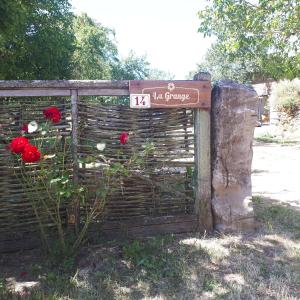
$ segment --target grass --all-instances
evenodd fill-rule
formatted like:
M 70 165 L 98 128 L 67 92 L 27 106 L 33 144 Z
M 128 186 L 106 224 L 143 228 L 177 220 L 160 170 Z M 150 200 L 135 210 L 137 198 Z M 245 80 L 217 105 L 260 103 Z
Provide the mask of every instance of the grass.
M 266 134 L 267 135 L 258 136 L 260 137 L 255 137 L 255 141 L 265 143 L 272 143 L 284 145 L 296 145 L 300 144 L 300 141 L 298 140 L 294 140 L 279 138 L 278 137 Z
M 261 197 L 253 197 L 253 202 L 256 209 L 256 213 L 257 217 L 269 227 L 269 230 L 273 230 L 277 231 L 281 230 L 288 233 L 300 238 L 300 212 L 291 208 L 289 205 L 285 205 L 281 203 L 277 203 L 269 199 L 265 199 Z
M 21 299 L 54 299 L 106 299 L 212 299 L 300 299 L 300 213 L 288 206 L 284 206 L 272 200 L 254 196 L 253 201 L 257 219 L 260 224 L 260 230 L 254 234 L 217 235 L 200 238 L 195 234 L 174 235 L 122 242 L 107 242 L 84 249 L 74 264 L 67 263 L 61 264 L 59 268 L 48 263 L 44 257 L 35 251 L 7 255 L 3 255 L 0 264 L 1 275 L 0 282 L 0 299 L 18 299 L 18 295 L 9 291 L 7 287 L 7 278 L 15 278 L 16 282 L 36 281 L 40 283 L 40 288 L 33 292 L 24 295 Z M 19 274 L 25 270 L 27 275 L 23 277 Z

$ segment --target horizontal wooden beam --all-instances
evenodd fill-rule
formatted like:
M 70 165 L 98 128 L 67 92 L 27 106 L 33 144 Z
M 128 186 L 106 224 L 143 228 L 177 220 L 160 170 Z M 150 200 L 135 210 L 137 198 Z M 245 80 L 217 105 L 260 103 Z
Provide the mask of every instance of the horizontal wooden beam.
M 107 238 L 111 237 L 118 238 L 128 237 L 133 238 L 160 234 L 177 233 L 182 233 L 195 231 L 197 228 L 197 215 L 179 215 L 177 216 L 171 216 L 135 218 L 131 218 L 130 220 L 118 221 L 107 221 L 103 223 L 100 227 L 101 232 Z M 94 232 L 99 227 L 95 225 L 91 227 L 91 232 Z
M 0 97 L 32 97 L 55 96 L 66 96 L 71 97 L 71 89 L 67 89 L 53 88 L 42 89 L 38 88 L 23 88 L 21 89 L 0 89 Z M 129 96 L 129 89 L 104 89 L 82 88 L 84 89 L 78 88 L 80 89 L 72 89 L 73 90 L 78 90 L 78 95 L 81 96 Z
M 86 88 L 82 89 L 78 89 L 78 95 L 81 96 L 129 96 L 129 90 L 127 89 L 89 89 Z
M 147 217 L 141 217 L 131 218 L 130 220 L 116 221 L 106 221 L 101 224 L 92 224 L 89 233 L 89 237 L 92 241 L 93 237 L 101 235 L 105 239 L 109 240 L 114 239 L 132 238 L 145 237 L 160 234 L 181 233 L 192 232 L 196 230 L 198 224 L 196 215 L 179 215 L 177 216 Z M 41 242 L 39 238 L 37 238 L 38 233 L 28 233 L 21 237 L 21 235 L 17 238 L 7 237 L 0 238 L 0 253 L 7 252 L 13 252 L 21 250 L 36 248 L 41 246 Z M 94 235 L 96 231 L 98 234 Z
M 71 96 L 71 90 L 69 89 L 36 89 L 30 88 L 32 89 L 13 89 L 1 90 L 0 88 L 0 97 L 33 97 L 52 96 Z
M 0 80 L 0 89 L 29 89 L 34 88 L 34 89 L 38 88 L 42 89 L 46 88 L 46 89 L 50 88 L 61 89 L 79 89 L 83 88 L 88 89 L 129 89 L 129 80 L 120 81 L 100 80 L 31 80 L 33 81 L 27 80 L 10 80 L 6 81 L 4 80 Z

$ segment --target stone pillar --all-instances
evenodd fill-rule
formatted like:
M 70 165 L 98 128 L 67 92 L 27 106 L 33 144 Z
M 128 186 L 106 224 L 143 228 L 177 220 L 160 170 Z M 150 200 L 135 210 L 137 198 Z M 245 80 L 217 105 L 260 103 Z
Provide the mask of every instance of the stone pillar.
M 256 114 L 258 99 L 257 94 L 253 88 L 248 86 L 231 81 L 226 80 L 217 82 L 212 91 L 212 195 L 212 207 L 214 219 L 214 228 L 221 231 L 237 231 L 250 230 L 255 228 L 253 209 L 251 201 L 252 194 L 251 175 L 251 166 L 253 153 L 252 148 L 252 144 L 255 126 L 257 118 Z

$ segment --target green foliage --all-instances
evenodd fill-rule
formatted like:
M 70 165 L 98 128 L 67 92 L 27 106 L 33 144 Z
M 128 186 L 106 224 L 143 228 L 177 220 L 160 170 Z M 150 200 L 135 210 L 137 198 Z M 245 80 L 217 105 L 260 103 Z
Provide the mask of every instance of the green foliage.
M 210 49 L 207 52 L 202 62 L 197 65 L 197 71 L 191 72 L 190 77 L 194 74 L 200 71 L 209 72 L 212 76 L 212 80 L 215 81 L 223 79 L 227 79 L 234 80 L 241 82 L 246 82 L 250 81 L 254 79 L 256 74 L 260 73 L 259 67 L 255 61 L 249 61 L 239 57 L 234 58 L 226 53 L 218 43 L 212 45 Z
M 12 29 L 11 27 L 14 23 L 16 26 L 16 22 L 22 18 L 22 13 L 24 8 L 21 2 L 17 0 L 2 0 L 0 3 L 0 27 L 4 33 L 5 33 Z
M 137 56 L 132 50 L 128 56 L 124 58 L 119 60 L 113 65 L 112 72 L 112 78 L 120 80 L 135 80 L 133 79 L 140 80 L 146 79 L 157 80 L 172 79 L 174 76 L 171 74 L 158 69 L 152 68 L 149 63 L 146 56 Z
M 5 281 L 4 279 L 0 277 L 0 296 L 3 297 L 5 296 L 6 290 L 5 285 Z
M 278 111 L 286 113 L 289 117 L 294 118 L 298 113 L 300 109 L 300 80 L 298 79 L 291 80 L 293 81 L 285 80 L 281 81 L 275 84 L 272 89 L 272 93 L 271 98 L 275 107 Z
M 124 79 L 131 80 L 135 79 L 140 80 L 148 78 L 150 71 L 150 64 L 147 60 L 145 56 L 139 57 L 134 54 L 135 53 L 131 51 L 127 57 L 118 61 L 113 65 L 112 74 L 112 78 L 120 80 L 126 80 Z
M 178 278 L 182 278 L 184 271 L 185 273 L 183 260 L 178 259 L 178 253 L 174 249 L 170 249 L 169 247 L 173 239 L 172 235 L 165 238 L 161 238 L 157 237 L 144 242 L 136 240 L 124 246 L 123 249 L 124 257 L 129 260 L 135 267 L 143 269 L 145 272 L 145 276 L 154 279 L 164 278 L 167 277 L 175 279 Z M 178 249 L 181 251 L 184 249 Z
M 61 241 L 57 239 L 52 239 L 50 243 L 51 249 L 47 251 L 47 263 L 48 267 L 52 267 L 57 269 L 57 271 L 62 272 L 68 272 L 73 271 L 75 264 L 76 253 L 72 248 L 73 245 L 76 239 L 76 237 L 71 233 L 73 232 L 64 232 L 69 234 L 65 236 L 65 247 L 63 248 L 61 244 Z
M 299 0 L 260 0 L 255 2 L 242 0 L 237 1 L 233 0 L 212 0 L 203 10 L 199 12 L 200 24 L 199 31 L 206 36 L 216 36 L 217 40 L 217 45 L 223 54 L 228 57 L 227 61 L 243 65 L 249 63 L 255 67 L 252 74 L 247 79 L 261 80 L 270 77 L 275 79 L 288 78 L 294 78 L 299 74 L 300 68 L 300 30 L 299 32 L 300 21 L 299 16 L 300 4 Z
M 283 206 L 283 205 L 277 203 L 273 203 L 267 199 L 257 196 L 252 198 L 254 205 L 254 209 L 256 213 L 258 220 L 263 221 L 267 226 L 273 230 L 277 228 L 289 231 L 293 235 L 298 238 L 300 237 L 300 216 L 299 212 L 292 207 L 288 205 Z
M 0 79 L 6 80 L 15 79 L 96 79 L 114 79 L 118 80 L 145 79 L 171 79 L 170 74 L 157 69 L 152 69 L 145 55 L 140 57 L 131 52 L 127 57 L 120 59 L 115 39 L 115 32 L 92 19 L 85 13 L 78 16 L 73 15 L 69 0 L 30 1 L 10 0 L 2 0 L 0 4 Z
M 62 79 L 69 78 L 71 73 L 71 60 L 74 44 L 74 36 L 72 28 L 73 19 L 73 15 L 70 10 L 69 0 L 29 1 L 1 1 L 0 11 L 1 21 L 3 25 L 0 30 L 0 79 Z
M 74 18 L 74 31 L 76 39 L 76 48 L 73 57 L 73 64 L 72 77 L 75 79 L 112 79 L 112 67 L 118 60 L 118 53 L 114 38 L 114 32 L 110 29 L 101 25 L 90 18 L 87 14 L 84 13 Z
M 168 72 L 155 68 L 151 68 L 149 73 L 147 79 L 152 80 L 173 80 L 175 76 L 172 73 Z
M 203 284 L 203 289 L 204 291 L 208 291 L 210 292 L 214 290 L 218 287 L 218 283 L 214 278 L 212 275 L 208 274 L 207 273 L 204 277 Z
M 115 32 L 112 30 L 95 21 L 86 14 L 85 13 L 74 18 L 74 29 L 76 40 L 76 49 L 73 55 L 73 66 L 72 77 L 75 79 L 104 79 L 127 80 L 158 79 L 163 79 L 169 77 L 173 77 L 169 74 L 160 70 L 151 68 L 146 56 L 137 56 L 132 50 L 125 59 L 119 57 L 118 51 L 115 39 Z
M 145 260 L 143 257 L 147 254 L 145 253 L 144 252 L 144 248 L 139 240 L 134 240 L 132 243 L 124 246 L 123 249 L 124 254 L 125 258 L 129 259 L 136 265 L 141 265 Z

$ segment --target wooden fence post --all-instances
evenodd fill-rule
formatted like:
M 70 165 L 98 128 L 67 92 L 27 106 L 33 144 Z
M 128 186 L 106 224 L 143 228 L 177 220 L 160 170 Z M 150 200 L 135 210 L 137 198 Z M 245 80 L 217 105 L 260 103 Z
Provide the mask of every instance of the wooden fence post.
M 72 149 L 73 172 L 73 182 L 75 186 L 78 184 L 78 128 L 78 90 L 76 89 L 71 89 L 71 105 L 72 127 L 72 145 L 71 149 Z M 75 226 L 75 232 L 78 232 L 80 224 L 80 205 L 78 199 L 75 199 L 75 200 L 70 206 L 68 209 L 68 224 L 71 225 Z
M 213 229 L 213 222 L 211 202 L 211 127 L 210 110 L 196 109 L 194 111 L 194 124 L 195 146 L 195 174 L 196 182 L 195 205 L 195 213 L 198 218 L 198 230 L 201 232 L 211 232 Z M 194 76 L 194 80 L 211 80 L 211 77 L 209 73 L 199 73 Z

